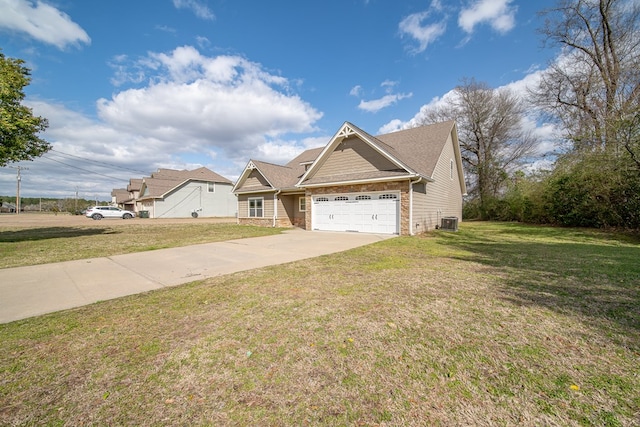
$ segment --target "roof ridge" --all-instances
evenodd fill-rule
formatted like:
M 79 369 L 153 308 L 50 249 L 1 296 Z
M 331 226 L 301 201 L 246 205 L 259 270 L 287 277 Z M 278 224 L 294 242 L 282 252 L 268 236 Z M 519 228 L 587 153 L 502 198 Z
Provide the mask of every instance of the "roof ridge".
M 249 160 L 252 162 L 259 162 L 259 163 L 268 165 L 280 167 L 290 169 L 292 168 L 289 166 L 276 164 L 274 163 L 264 161 L 252 159 Z

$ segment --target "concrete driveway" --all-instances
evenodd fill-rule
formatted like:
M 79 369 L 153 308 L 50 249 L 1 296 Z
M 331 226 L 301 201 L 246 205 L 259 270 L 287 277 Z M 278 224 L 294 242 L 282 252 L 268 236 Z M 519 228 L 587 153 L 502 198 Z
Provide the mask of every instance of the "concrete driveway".
M 279 235 L 235 240 L 115 256 L 0 270 L 0 324 L 34 316 L 90 304 L 95 302 L 182 284 L 211 277 L 272 265 L 280 264 L 342 251 L 395 237 L 388 235 L 353 233 L 311 232 L 292 228 Z

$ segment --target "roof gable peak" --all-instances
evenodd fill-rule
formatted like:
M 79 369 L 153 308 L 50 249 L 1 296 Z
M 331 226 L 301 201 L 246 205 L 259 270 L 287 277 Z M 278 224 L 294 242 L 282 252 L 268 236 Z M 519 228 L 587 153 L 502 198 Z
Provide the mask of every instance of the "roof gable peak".
M 349 122 L 345 122 L 334 138 L 347 138 L 354 135 L 356 135 L 359 133 L 355 130 L 358 129 L 350 123 Z

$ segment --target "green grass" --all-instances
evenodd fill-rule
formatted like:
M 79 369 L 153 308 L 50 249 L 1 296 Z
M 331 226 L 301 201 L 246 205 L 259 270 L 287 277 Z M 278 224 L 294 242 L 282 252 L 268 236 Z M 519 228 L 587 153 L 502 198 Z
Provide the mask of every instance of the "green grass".
M 283 229 L 238 225 L 226 223 L 214 224 L 209 223 L 181 224 L 155 224 L 151 221 L 135 222 L 129 225 L 71 226 L 37 227 L 0 227 L 0 268 L 7 268 L 115 255 L 197 244 L 268 235 L 280 233 Z
M 640 417 L 640 244 L 631 237 L 591 231 L 490 223 L 463 223 L 459 233 L 440 232 L 418 237 L 401 237 L 339 254 L 225 276 L 40 317 L 0 325 L 0 424 L 5 425 L 512 425 L 636 426 Z

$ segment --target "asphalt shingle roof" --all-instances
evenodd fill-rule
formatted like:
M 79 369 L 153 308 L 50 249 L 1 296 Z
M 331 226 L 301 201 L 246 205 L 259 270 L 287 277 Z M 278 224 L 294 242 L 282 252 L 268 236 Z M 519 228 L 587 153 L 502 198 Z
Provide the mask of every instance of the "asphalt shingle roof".
M 448 121 L 375 136 L 374 137 L 349 123 L 347 124 L 368 138 L 370 142 L 414 172 L 426 177 L 432 177 L 436 164 L 454 126 L 455 121 Z M 255 160 L 251 161 L 276 190 L 293 189 L 305 172 L 305 165 L 316 160 L 325 147 L 321 147 L 305 151 L 283 166 Z M 379 171 L 353 174 L 348 172 L 330 177 L 315 178 L 311 176 L 303 184 L 317 184 L 392 177 L 407 175 L 408 171 L 398 170 L 392 171 Z M 243 187 L 240 191 L 245 192 L 268 189 L 268 187 L 252 188 Z
M 455 123 L 454 121 L 447 121 L 445 122 L 423 126 L 377 136 L 376 138 L 386 144 L 394 148 L 402 162 L 421 175 L 428 177 L 432 177 L 434 171 L 438 160 L 452 130 Z
M 187 170 L 157 169 L 157 172 L 152 173 L 150 177 L 145 177 L 140 181 L 144 181 L 146 188 L 145 194 L 139 198 L 149 198 L 160 197 L 181 184 L 188 180 L 204 181 L 209 182 L 225 183 L 232 184 L 231 181 L 212 171 L 205 167 L 202 167 L 191 171 Z
M 304 151 L 285 165 L 278 165 L 271 163 L 255 160 L 250 160 L 258 169 L 263 176 L 272 184 L 274 189 L 286 190 L 287 189 L 294 189 L 295 185 L 305 172 L 305 164 L 313 162 L 325 147 L 319 147 Z M 259 191 L 271 188 L 262 186 L 260 187 L 243 187 L 240 191 L 245 192 Z

